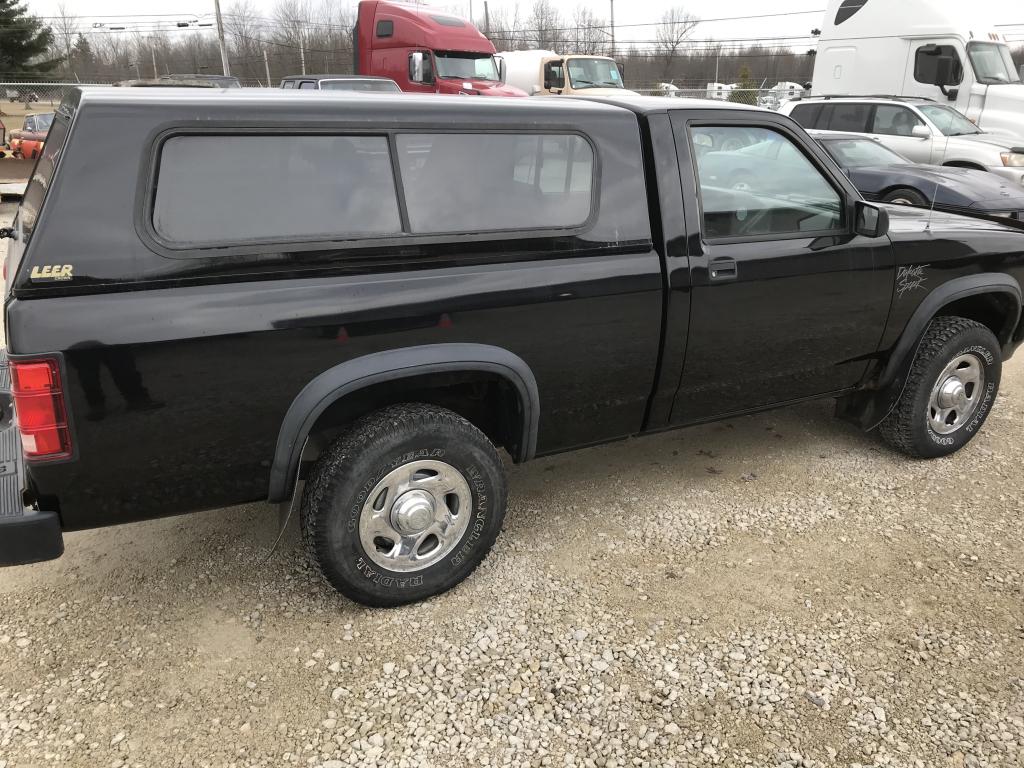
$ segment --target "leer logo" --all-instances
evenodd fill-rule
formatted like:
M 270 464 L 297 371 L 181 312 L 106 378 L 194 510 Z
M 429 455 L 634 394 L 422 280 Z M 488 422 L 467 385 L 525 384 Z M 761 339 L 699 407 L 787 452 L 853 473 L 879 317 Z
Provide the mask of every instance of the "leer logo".
M 73 265 L 48 265 L 33 267 L 30 275 L 31 279 L 68 280 L 72 279 Z

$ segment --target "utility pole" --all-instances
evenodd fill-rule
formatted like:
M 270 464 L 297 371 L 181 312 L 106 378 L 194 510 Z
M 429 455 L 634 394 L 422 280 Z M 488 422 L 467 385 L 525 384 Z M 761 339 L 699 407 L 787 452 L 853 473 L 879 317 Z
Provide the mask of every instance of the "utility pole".
M 301 69 L 301 74 L 304 75 L 306 74 L 306 63 L 305 56 L 304 39 L 300 32 L 299 41 L 299 46 Z
M 489 39 L 491 32 L 490 28 L 489 13 L 489 7 L 488 0 L 484 0 L 485 29 L 485 34 Z
M 263 56 L 267 81 L 267 87 L 273 87 L 271 83 L 271 78 L 270 71 L 268 53 L 265 47 L 263 50 Z
M 614 0 L 610 0 L 610 14 L 611 36 L 611 55 L 614 59 L 616 47 L 615 20 Z
M 220 0 L 214 0 L 215 6 L 217 28 L 223 73 L 226 77 L 230 75 L 230 67 L 225 40 L 223 24 L 220 5 Z
M 159 79 L 159 75 L 156 56 L 155 44 L 151 44 L 151 48 L 152 62 L 154 75 L 154 79 Z

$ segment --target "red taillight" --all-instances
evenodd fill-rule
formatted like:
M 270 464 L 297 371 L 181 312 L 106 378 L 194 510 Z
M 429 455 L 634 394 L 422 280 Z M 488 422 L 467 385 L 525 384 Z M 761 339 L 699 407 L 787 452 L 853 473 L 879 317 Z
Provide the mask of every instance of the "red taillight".
M 24 453 L 30 459 L 48 459 L 65 457 L 71 455 L 71 444 L 68 420 L 61 384 L 60 371 L 57 361 L 52 358 L 33 361 L 11 361 L 12 394 Z

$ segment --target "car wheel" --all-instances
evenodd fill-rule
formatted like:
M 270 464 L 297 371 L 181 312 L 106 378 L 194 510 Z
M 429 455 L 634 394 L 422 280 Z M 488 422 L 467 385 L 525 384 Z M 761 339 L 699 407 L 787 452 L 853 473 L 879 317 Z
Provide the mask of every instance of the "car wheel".
M 884 440 L 895 449 L 915 458 L 935 458 L 955 453 L 968 443 L 982 427 L 995 401 L 1000 383 L 1002 358 L 998 340 L 988 328 L 974 321 L 958 317 L 940 317 L 933 320 L 922 339 L 903 392 L 894 409 L 879 427 Z
M 913 189 L 906 188 L 894 190 L 883 197 L 883 201 L 888 203 L 911 206 L 922 207 L 928 207 L 930 204 L 925 196 Z
M 417 601 L 445 592 L 465 579 L 487 555 L 501 529 L 506 503 L 506 484 L 502 462 L 489 439 L 467 420 L 449 410 L 429 405 L 408 404 L 389 407 L 363 418 L 319 458 L 304 495 L 301 515 L 303 535 L 327 581 L 351 600 L 373 607 L 390 607 Z

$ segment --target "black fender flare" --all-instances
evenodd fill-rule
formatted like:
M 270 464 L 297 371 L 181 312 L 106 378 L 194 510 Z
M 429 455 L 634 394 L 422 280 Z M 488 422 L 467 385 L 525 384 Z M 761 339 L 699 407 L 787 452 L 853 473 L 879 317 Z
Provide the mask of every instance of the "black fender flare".
M 860 400 L 859 405 L 849 404 L 844 418 L 850 417 L 864 429 L 869 431 L 875 428 L 889 415 L 903 393 L 910 370 L 927 328 L 943 307 L 961 299 L 976 295 L 999 293 L 1013 298 L 1016 309 L 1008 324 L 1009 334 L 1006 338 L 999 338 L 1005 349 L 1012 347 L 1012 337 L 1021 320 L 1022 306 L 1022 292 L 1019 284 L 1012 276 L 1002 273 L 982 273 L 952 279 L 931 291 L 914 312 L 888 357 L 885 365 L 872 390 L 857 394 L 868 397 L 862 399 L 854 394 L 854 400 Z
M 521 462 L 533 458 L 536 452 L 540 407 L 539 392 L 536 379 L 526 362 L 508 350 L 490 345 L 455 343 L 418 346 L 385 351 L 364 356 L 342 363 L 322 373 L 308 383 L 299 393 L 288 408 L 280 428 L 270 475 L 268 501 L 281 503 L 290 497 L 306 440 L 313 426 L 326 409 L 341 398 L 370 386 L 399 379 L 434 373 L 467 372 L 484 372 L 496 374 L 513 386 L 519 397 L 523 418 L 521 442 L 516 461 Z

